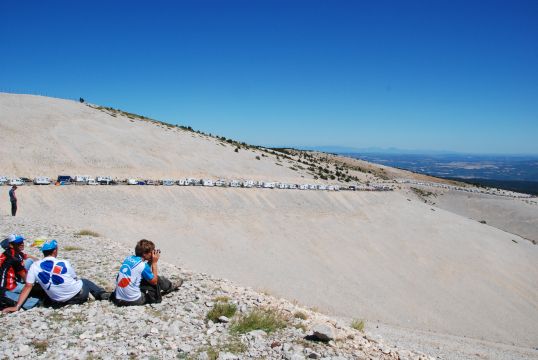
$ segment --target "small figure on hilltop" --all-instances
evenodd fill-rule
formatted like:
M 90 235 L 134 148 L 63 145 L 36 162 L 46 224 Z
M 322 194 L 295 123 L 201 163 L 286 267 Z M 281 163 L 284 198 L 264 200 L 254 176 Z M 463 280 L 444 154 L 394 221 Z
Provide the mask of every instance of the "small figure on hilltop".
M 17 198 L 15 192 L 17 190 L 17 186 L 15 185 L 13 185 L 11 189 L 9 191 L 9 196 L 11 204 L 11 212 L 12 216 L 16 216 L 17 208 Z
M 14 312 L 20 309 L 26 300 L 35 283 L 37 281 L 48 297 L 45 300 L 47 306 L 58 308 L 66 305 L 81 304 L 87 302 L 90 292 L 96 300 L 108 300 L 110 295 L 102 288 L 98 286 L 91 281 L 86 279 L 79 279 L 70 263 L 66 260 L 57 259 L 58 251 L 58 245 L 56 240 L 49 240 L 43 244 L 41 249 L 45 258 L 41 260 L 37 261 L 32 264 L 26 276 L 26 283 L 15 306 L 4 309 L 3 312 L 7 313 Z
M 1 247 L 5 250 L 0 256 L 0 309 L 6 307 L 15 305 L 18 300 L 24 286 L 28 269 L 29 269 L 33 262 L 39 259 L 24 253 L 24 242 L 25 238 L 21 235 L 11 234 L 1 242 Z M 22 306 L 27 310 L 37 305 L 43 294 L 38 291 L 33 291 L 32 296 L 25 301 Z
M 152 303 L 160 303 L 162 300 L 162 295 L 175 291 L 181 286 L 181 279 L 178 284 L 174 284 L 166 278 L 158 274 L 158 268 L 157 264 L 160 257 L 160 250 L 156 249 L 154 244 L 151 240 L 142 239 L 135 245 L 135 255 L 128 256 L 122 264 L 116 279 L 116 288 L 110 299 L 118 306 L 125 306 L 142 305 Z

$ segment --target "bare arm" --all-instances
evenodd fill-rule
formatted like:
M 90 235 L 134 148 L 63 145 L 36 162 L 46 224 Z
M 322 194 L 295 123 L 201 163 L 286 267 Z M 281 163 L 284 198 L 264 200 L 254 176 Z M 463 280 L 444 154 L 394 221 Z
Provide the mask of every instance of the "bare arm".
M 22 306 L 26 300 L 29 294 L 33 287 L 33 284 L 26 283 L 19 297 L 19 299 L 16 306 L 12 307 L 5 308 L 3 311 L 5 313 L 9 313 L 18 311 Z
M 160 257 L 160 251 L 154 250 L 152 256 L 152 258 L 151 269 L 154 276 L 154 278 L 150 281 L 148 282 L 152 285 L 156 285 L 158 281 L 158 268 L 157 264 Z

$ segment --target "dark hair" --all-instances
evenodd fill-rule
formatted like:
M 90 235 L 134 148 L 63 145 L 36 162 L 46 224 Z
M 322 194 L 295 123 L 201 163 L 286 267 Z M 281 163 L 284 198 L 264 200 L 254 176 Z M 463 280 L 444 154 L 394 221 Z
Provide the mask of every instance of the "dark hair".
M 155 247 L 154 243 L 152 241 L 145 239 L 141 239 L 143 240 L 138 241 L 135 247 L 135 255 L 140 257 L 143 255 L 153 251 Z
M 49 250 L 44 250 L 43 253 L 44 257 L 51 256 L 52 254 L 56 249 L 57 248 Z

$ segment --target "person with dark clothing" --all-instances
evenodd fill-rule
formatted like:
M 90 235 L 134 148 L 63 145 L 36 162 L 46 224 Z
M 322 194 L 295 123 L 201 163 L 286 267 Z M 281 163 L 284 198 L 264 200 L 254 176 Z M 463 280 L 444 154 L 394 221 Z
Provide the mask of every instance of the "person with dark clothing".
M 32 264 L 26 276 L 26 283 L 15 306 L 5 308 L 3 312 L 8 313 L 17 311 L 22 307 L 34 285 L 37 282 L 45 292 L 47 297 L 45 303 L 49 306 L 57 308 L 67 305 L 80 304 L 87 302 L 90 292 L 96 300 L 108 300 L 111 293 L 109 293 L 89 280 L 85 279 L 79 279 L 69 261 L 57 258 L 58 252 L 58 245 L 56 240 L 49 240 L 43 244 L 41 249 L 43 253 L 44 258 Z
M 175 291 L 179 288 L 182 282 L 174 284 L 166 278 L 158 274 L 158 268 L 157 264 L 160 257 L 160 250 L 155 249 L 154 242 L 142 238 L 137 244 L 135 248 L 135 255 L 128 256 L 122 264 L 116 279 L 116 288 L 111 296 L 111 300 L 118 306 L 128 306 L 141 305 L 153 303 L 160 303 L 162 300 L 162 295 Z
M 24 253 L 24 242 L 25 238 L 22 235 L 12 234 L 2 241 L 2 247 L 5 251 L 0 256 L 0 308 L 2 308 L 15 305 L 22 291 L 28 270 L 36 258 Z M 43 293 L 37 290 L 32 292 L 31 296 L 22 305 L 25 309 L 29 309 L 37 305 L 41 298 L 43 298 Z
M 17 190 L 17 185 L 13 185 L 9 192 L 9 196 L 11 204 L 11 212 L 12 216 L 16 216 L 17 208 L 17 198 L 15 192 L 16 188 Z

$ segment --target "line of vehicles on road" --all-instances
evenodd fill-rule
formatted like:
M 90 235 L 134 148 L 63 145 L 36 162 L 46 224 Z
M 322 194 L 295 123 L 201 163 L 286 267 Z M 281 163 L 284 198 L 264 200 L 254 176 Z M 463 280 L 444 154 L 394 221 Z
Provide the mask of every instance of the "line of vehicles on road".
M 0 185 L 15 185 L 19 186 L 24 184 L 45 185 L 119 185 L 171 186 L 175 185 L 184 186 L 224 187 L 239 188 L 293 189 L 300 190 L 313 190 L 336 191 L 344 190 L 359 191 L 388 191 L 393 189 L 379 185 L 365 185 L 361 184 L 344 187 L 334 184 L 301 184 L 278 182 L 274 182 L 247 180 L 206 179 L 184 178 L 178 180 L 170 179 L 153 180 L 149 179 L 129 178 L 120 180 L 107 176 L 100 176 L 94 177 L 90 176 L 78 175 L 73 177 L 68 175 L 60 175 L 55 180 L 49 177 L 43 176 L 39 176 L 32 179 L 22 177 L 20 178 L 8 178 L 4 176 L 0 176 Z

